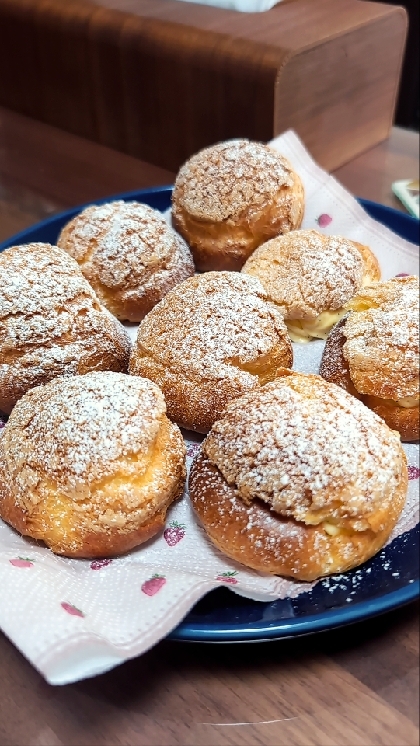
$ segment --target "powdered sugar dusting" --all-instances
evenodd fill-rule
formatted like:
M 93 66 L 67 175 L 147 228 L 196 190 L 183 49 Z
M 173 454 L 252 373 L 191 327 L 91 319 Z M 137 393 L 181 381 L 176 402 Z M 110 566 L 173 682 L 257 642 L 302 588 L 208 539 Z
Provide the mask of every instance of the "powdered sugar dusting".
M 175 248 L 175 233 L 168 228 L 162 214 L 147 205 L 136 202 L 119 201 L 90 206 L 77 215 L 63 230 L 57 244 L 66 250 L 79 262 L 94 257 L 100 280 L 109 286 L 118 286 L 122 283 L 132 282 L 130 273 L 137 268 L 141 274 L 148 268 L 169 257 Z M 136 262 L 129 262 L 135 255 Z
M 343 328 L 343 333 L 346 339 L 343 348 L 344 357 L 348 361 L 351 379 L 360 393 L 396 400 L 406 397 L 418 396 L 419 390 L 419 281 L 417 277 L 395 278 L 385 283 L 381 283 L 361 291 L 356 301 L 356 312 L 349 315 Z M 365 310 L 357 311 L 358 304 L 371 306 Z
M 216 221 L 221 221 L 234 218 L 248 208 L 260 209 L 262 205 L 273 198 L 280 189 L 293 186 L 292 167 L 285 158 L 265 144 L 240 139 L 224 142 L 201 151 L 190 159 L 179 171 L 174 188 L 174 201 L 179 200 L 182 207 L 195 218 Z
M 141 304 L 149 293 L 153 299 L 150 307 L 160 300 L 171 288 L 194 273 L 194 266 L 189 249 L 185 242 L 167 223 L 161 213 L 144 204 L 133 202 L 116 201 L 101 205 L 88 207 L 65 226 L 58 240 L 58 245 L 65 250 L 78 261 L 84 274 L 91 283 L 103 303 L 121 318 L 125 318 L 121 309 L 119 314 L 113 306 L 113 300 L 120 304 Z
M 271 239 L 255 250 L 244 266 L 242 272 L 255 276 L 260 280 L 270 299 L 276 303 L 287 319 L 314 319 L 325 310 L 336 310 L 343 307 L 361 288 L 364 274 L 364 264 L 360 252 L 352 241 L 339 236 L 325 236 L 314 230 L 299 230 Z
M 276 345 L 283 345 L 286 352 L 291 349 L 282 315 L 273 305 L 268 303 L 263 289 L 258 280 L 237 273 L 221 272 L 210 272 L 187 280 L 166 296 L 164 300 L 148 314 L 140 326 L 133 356 L 147 354 L 174 371 L 189 377 L 198 375 L 208 380 L 233 379 L 248 385 L 255 381 L 255 376 L 246 370 L 247 365 L 271 352 Z
M 315 525 L 326 519 L 359 531 L 368 529 L 374 513 L 389 504 L 399 483 L 401 471 L 404 467 L 404 457 L 398 435 L 388 429 L 382 420 L 347 393 L 317 377 L 306 378 L 292 374 L 273 382 L 229 405 L 222 420 L 216 422 L 203 447 L 206 455 L 218 468 L 230 485 L 235 485 L 241 498 L 248 503 L 258 497 L 270 505 L 280 515 Z
M 120 471 L 120 459 L 146 455 L 156 438 L 165 409 L 163 396 L 159 389 L 150 381 L 117 373 L 88 373 L 82 377 L 60 377 L 46 385 L 29 391 L 16 405 L 1 442 L 3 453 L 7 452 L 7 469 L 17 484 L 17 501 L 25 505 L 26 501 L 38 501 L 37 486 L 41 475 L 47 473 L 49 478 L 73 499 L 84 500 L 89 494 L 91 485 Z M 132 471 L 141 473 L 141 464 L 135 459 Z M 53 427 L 54 437 L 48 436 Z
M 76 262 L 62 250 L 48 244 L 35 243 L 27 245 L 9 248 L 0 255 L 1 288 L 0 293 L 0 389 L 12 398 L 11 390 L 21 395 L 29 388 L 61 374 L 73 374 L 91 369 L 106 367 L 110 369 L 123 370 L 127 367 L 130 348 L 130 342 L 123 328 L 98 301 L 94 292 L 82 275 Z

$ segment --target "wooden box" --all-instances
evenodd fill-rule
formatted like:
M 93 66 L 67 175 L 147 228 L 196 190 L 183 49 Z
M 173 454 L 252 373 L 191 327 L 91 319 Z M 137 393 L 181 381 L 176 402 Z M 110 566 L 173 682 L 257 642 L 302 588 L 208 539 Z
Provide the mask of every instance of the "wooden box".
M 6 107 L 174 171 L 189 156 L 202 147 L 227 138 L 244 137 L 266 141 L 290 127 L 298 133 L 316 160 L 327 169 L 334 169 L 387 137 L 392 123 L 406 35 L 406 14 L 403 8 L 358 0 L 291 0 L 263 13 L 247 14 L 169 0 L 0 0 L 0 104 Z

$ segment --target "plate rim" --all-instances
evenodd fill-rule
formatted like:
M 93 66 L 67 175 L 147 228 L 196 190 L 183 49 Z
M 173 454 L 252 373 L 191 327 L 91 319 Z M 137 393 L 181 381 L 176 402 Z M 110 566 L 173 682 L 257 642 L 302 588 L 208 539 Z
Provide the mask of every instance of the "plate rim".
M 374 617 L 416 601 L 420 594 L 420 580 L 418 579 L 394 591 L 374 598 L 355 603 L 351 606 L 343 606 L 320 613 L 306 616 L 301 618 L 294 617 L 270 623 L 253 624 L 247 625 L 246 629 L 240 625 L 219 624 L 217 629 L 211 629 L 204 624 L 183 622 L 168 635 L 168 639 L 203 642 L 244 642 L 264 638 L 270 640 L 295 637 L 316 633 L 370 619 Z
M 38 230 L 48 226 L 57 219 L 70 218 L 91 205 L 99 205 L 111 201 L 132 199 L 137 201 L 139 196 L 143 196 L 164 193 L 171 193 L 173 189 L 173 184 L 167 184 L 158 186 L 129 191 L 106 196 L 86 202 L 56 213 L 40 221 L 13 235 L 0 243 L 0 252 L 7 248 L 18 244 L 19 241 L 24 238 L 28 231 Z M 400 220 L 407 223 L 414 228 L 419 228 L 420 225 L 418 219 L 410 215 L 391 206 L 385 205 L 368 199 L 356 197 L 358 203 L 369 212 L 370 207 L 374 209 L 380 208 L 380 211 L 395 216 Z
M 317 633 L 366 620 L 414 602 L 420 595 L 420 580 L 416 579 L 397 590 L 355 603 L 349 606 L 342 606 L 300 618 L 293 617 L 275 621 L 243 625 L 235 624 L 218 623 L 217 627 L 209 627 L 209 623 L 188 621 L 188 615 L 166 638 L 173 641 L 210 643 L 259 642 L 290 638 Z M 0 243 L 0 251 L 24 241 L 28 232 L 45 228 L 57 220 L 70 219 L 82 210 L 93 204 L 100 204 L 117 200 L 137 200 L 142 197 L 165 193 L 170 194 L 174 186 L 169 184 L 110 195 L 83 203 L 54 214 L 30 226 Z M 390 216 L 394 216 L 413 227 L 418 227 L 419 221 L 412 216 L 394 208 L 368 199 L 357 198 L 358 203 L 369 212 L 370 207 Z M 262 603 L 250 600 L 251 604 Z
M 138 195 L 143 196 L 166 192 L 171 193 L 174 186 L 169 184 L 146 189 L 132 190 L 126 192 L 110 195 L 71 207 L 53 214 L 15 234 L 0 243 L 0 252 L 11 246 L 18 245 L 17 241 L 24 237 L 30 231 L 38 230 L 48 226 L 55 221 L 65 218 L 71 219 L 75 215 L 90 206 L 104 204 L 111 201 L 124 200 L 132 199 L 138 202 Z

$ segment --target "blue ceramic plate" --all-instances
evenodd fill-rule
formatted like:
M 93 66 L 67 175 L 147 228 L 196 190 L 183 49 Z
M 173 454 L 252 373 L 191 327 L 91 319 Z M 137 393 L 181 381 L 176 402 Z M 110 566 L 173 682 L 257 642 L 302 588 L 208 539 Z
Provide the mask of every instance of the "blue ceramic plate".
M 419 594 L 419 526 L 399 537 L 367 563 L 353 571 L 321 581 L 311 591 L 293 599 L 278 600 L 270 603 L 253 602 L 223 589 L 213 591 L 200 601 L 170 637 L 176 640 L 210 642 L 241 642 L 283 638 L 313 633 L 363 620 L 406 604 L 416 599 Z M 18 234 L 0 245 L 0 251 L 12 245 L 37 241 L 55 243 L 62 227 L 85 206 L 79 206 L 48 219 Z M 419 235 L 419 221 L 405 214 L 372 202 L 359 200 L 370 215 L 410 242 L 417 243 Z M 98 204 L 114 199 L 134 199 L 164 211 L 170 206 L 171 186 L 144 191 L 135 191 L 97 201 Z

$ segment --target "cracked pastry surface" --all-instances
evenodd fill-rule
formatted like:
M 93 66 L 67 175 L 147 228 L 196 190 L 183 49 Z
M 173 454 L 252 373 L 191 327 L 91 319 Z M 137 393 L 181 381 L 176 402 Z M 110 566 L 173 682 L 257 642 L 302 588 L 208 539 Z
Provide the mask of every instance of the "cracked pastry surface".
M 0 440 L 0 516 L 22 534 L 44 542 L 53 552 L 71 557 L 97 557 L 121 554 L 146 541 L 163 527 L 167 508 L 182 492 L 185 478 L 185 446 L 179 429 L 166 418 L 164 398 L 160 390 L 150 381 L 118 373 L 101 372 L 72 377 L 62 377 L 28 392 L 14 408 Z
M 0 410 L 9 413 L 19 398 L 31 388 L 60 375 L 82 374 L 92 370 L 106 370 L 123 371 L 127 369 L 131 346 L 128 335 L 120 323 L 102 306 L 74 260 L 59 248 L 42 242 L 7 248 L 0 256 Z
M 207 432 L 229 401 L 247 391 L 257 387 L 276 376 L 279 367 L 291 367 L 293 359 L 291 345 L 282 316 L 275 306 L 267 301 L 264 291 L 258 280 L 238 273 L 222 272 L 210 272 L 189 279 L 170 292 L 161 303 L 152 310 L 140 325 L 130 359 L 129 373 L 149 378 L 159 385 L 165 396 L 169 417 L 186 429 Z
M 94 289 L 101 302 L 119 319 L 138 322 L 176 285 L 193 274 L 195 270 L 190 250 L 183 239 L 166 222 L 162 214 L 147 205 L 136 202 L 125 202 L 120 200 L 100 205 L 94 205 L 87 208 L 69 222 L 62 230 L 57 243 L 77 261 L 84 275 Z
M 300 228 L 304 212 L 304 190 L 301 180 L 288 160 L 268 145 L 243 139 L 237 139 L 220 143 L 207 148 L 192 156 L 181 168 L 176 179 L 172 199 L 172 217 L 175 227 L 185 238 L 192 250 L 196 267 L 201 271 L 220 270 L 239 270 L 247 258 L 259 245 L 273 236 Z
M 376 553 L 386 542 L 404 506 L 408 482 L 406 460 L 398 435 L 360 402 L 335 385 L 329 384 L 319 376 L 284 371 L 284 375 L 230 403 L 220 420 L 214 424 L 192 466 L 189 483 L 190 495 L 194 509 L 213 543 L 228 556 L 256 570 L 310 581 L 322 576 L 345 571 L 360 564 Z
M 395 278 L 362 290 L 349 304 L 349 313 L 332 332 L 327 341 L 321 362 L 320 373 L 324 378 L 341 386 L 359 398 L 385 420 L 390 427 L 399 431 L 403 441 L 419 439 L 419 279 L 415 276 Z
M 298 230 L 284 236 L 279 236 L 263 244 L 252 254 L 243 267 L 242 272 L 258 278 L 272 301 L 278 305 L 283 314 L 293 341 L 307 342 L 312 338 L 325 339 L 333 326 L 344 315 L 348 301 L 364 286 L 380 280 L 380 268 L 377 260 L 369 248 L 340 236 L 326 236 L 315 230 Z

